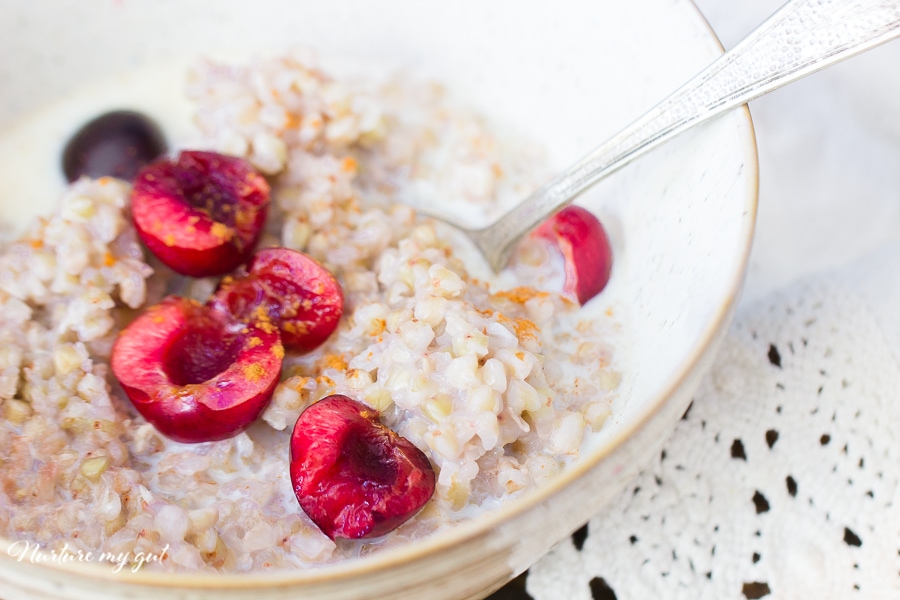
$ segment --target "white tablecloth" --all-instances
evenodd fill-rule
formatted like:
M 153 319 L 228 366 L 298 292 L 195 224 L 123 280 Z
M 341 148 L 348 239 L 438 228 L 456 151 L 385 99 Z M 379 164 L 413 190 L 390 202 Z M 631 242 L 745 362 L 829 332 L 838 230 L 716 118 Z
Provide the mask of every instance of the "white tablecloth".
M 608 598 L 627 599 L 876 599 L 900 597 L 900 214 L 900 40 L 783 88 L 751 104 L 760 155 L 760 202 L 758 226 L 747 282 L 736 319 L 714 365 L 667 446 L 628 489 L 572 539 L 564 541 L 528 572 L 525 589 L 535 600 Z M 728 49 L 779 6 L 782 0 L 695 0 Z

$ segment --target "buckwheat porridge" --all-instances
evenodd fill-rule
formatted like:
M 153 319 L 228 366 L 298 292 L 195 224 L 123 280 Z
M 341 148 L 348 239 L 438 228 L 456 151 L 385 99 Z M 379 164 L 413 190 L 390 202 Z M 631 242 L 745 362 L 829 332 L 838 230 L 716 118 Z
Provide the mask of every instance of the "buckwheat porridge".
M 617 326 L 612 317 L 585 311 L 562 290 L 563 261 L 540 239 L 525 240 L 505 272 L 493 277 L 447 226 L 417 215 L 410 204 L 445 205 L 486 220 L 523 196 L 546 176 L 539 153 L 526 144 L 506 142 L 476 117 L 452 105 L 438 86 L 400 78 L 383 81 L 336 81 L 321 71 L 308 53 L 298 53 L 237 67 L 201 61 L 188 77 L 187 95 L 196 106 L 197 147 L 247 159 L 271 184 L 272 200 L 260 247 L 281 246 L 305 252 L 332 273 L 343 291 L 343 314 L 332 336 L 309 353 L 286 352 L 272 400 L 251 427 L 225 440 L 189 444 L 173 441 L 138 414 L 110 370 L 111 353 L 122 329 L 172 292 L 204 303 L 217 287 L 219 278 L 178 276 L 149 253 L 139 239 L 130 212 L 131 183 L 109 177 L 80 179 L 66 189 L 55 213 L 32 224 L 24 236 L 4 246 L 0 260 L 0 458 L 0 533 L 9 538 L 40 543 L 42 548 L 116 553 L 165 552 L 165 559 L 144 568 L 241 571 L 315 566 L 419 538 L 491 508 L 551 479 L 576 457 L 585 439 L 604 427 L 618 381 L 610 339 Z M 435 473 L 434 494 L 421 510 L 387 535 L 359 540 L 331 539 L 299 508 L 288 467 L 291 430 L 305 408 L 334 393 L 346 396 L 380 412 L 382 423 L 423 451 Z

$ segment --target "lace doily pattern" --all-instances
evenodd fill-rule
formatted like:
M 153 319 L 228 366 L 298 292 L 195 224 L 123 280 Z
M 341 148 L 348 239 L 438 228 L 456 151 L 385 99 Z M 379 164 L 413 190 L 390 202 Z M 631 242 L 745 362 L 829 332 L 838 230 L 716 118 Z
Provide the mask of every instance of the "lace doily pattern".
M 528 572 L 523 597 L 576 600 L 691 599 L 900 598 L 900 360 L 886 339 L 881 322 L 853 290 L 836 284 L 834 277 L 817 276 L 797 283 L 740 311 L 716 361 L 665 449 L 613 503 Z

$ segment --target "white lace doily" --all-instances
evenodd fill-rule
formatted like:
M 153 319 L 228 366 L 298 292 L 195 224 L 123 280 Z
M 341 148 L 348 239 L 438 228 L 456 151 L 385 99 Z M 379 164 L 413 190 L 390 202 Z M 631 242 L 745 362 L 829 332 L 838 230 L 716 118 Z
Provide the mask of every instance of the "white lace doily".
M 712 369 L 663 452 L 627 490 L 573 538 L 562 543 L 529 571 L 525 587 L 535 600 L 680 599 L 806 599 L 900 598 L 900 281 L 900 245 L 894 245 L 868 261 L 834 272 L 804 279 L 740 310 Z

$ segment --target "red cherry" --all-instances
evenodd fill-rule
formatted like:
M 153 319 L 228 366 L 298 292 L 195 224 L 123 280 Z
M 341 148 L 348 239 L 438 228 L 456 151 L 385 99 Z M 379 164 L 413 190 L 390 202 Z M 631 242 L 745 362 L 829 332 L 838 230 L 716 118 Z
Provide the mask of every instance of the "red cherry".
M 342 395 L 332 395 L 308 407 L 298 418 L 292 433 L 290 474 L 295 493 L 302 509 L 328 537 L 357 539 L 380 536 L 394 529 L 418 512 L 432 496 L 435 486 L 435 473 L 426 456 L 408 440 L 398 435 L 380 423 L 377 411 Z
M 219 275 L 231 271 L 246 260 L 257 242 L 267 214 L 270 190 L 267 181 L 244 160 L 211 152 L 184 151 L 175 162 L 164 158 L 145 167 L 136 176 L 131 198 L 133 219 L 141 239 L 160 260 L 178 273 L 196 277 Z
M 535 229 L 534 235 L 547 240 L 562 253 L 565 263 L 565 280 L 564 291 L 576 298 L 582 306 L 602 291 L 610 279 L 613 259 L 611 247 L 608 236 L 600 221 L 593 213 L 579 206 L 571 205 L 562 210 Z
M 301 352 L 307 352 L 317 347 L 328 338 L 338 325 L 343 311 L 343 294 L 340 286 L 332 274 L 319 263 L 303 253 L 286 248 L 278 247 L 258 250 L 248 264 L 246 270 L 224 280 L 209 302 L 210 307 L 235 314 L 240 319 L 252 318 L 262 310 L 281 331 L 281 339 L 286 349 Z
M 111 361 L 112 371 L 137 410 L 164 435 L 179 442 L 204 442 L 230 438 L 247 428 L 266 408 L 278 383 L 284 351 L 277 330 L 269 321 L 240 322 L 227 313 L 212 310 L 192 300 L 171 296 L 144 312 L 124 330 L 114 344 Z
M 166 152 L 165 136 L 155 122 L 145 115 L 134 111 L 118 110 L 101 115 L 88 122 L 75 133 L 65 146 L 62 158 L 63 171 L 68 181 L 73 182 L 83 175 L 94 178 L 109 176 L 127 180 L 133 179 L 140 168 Z

